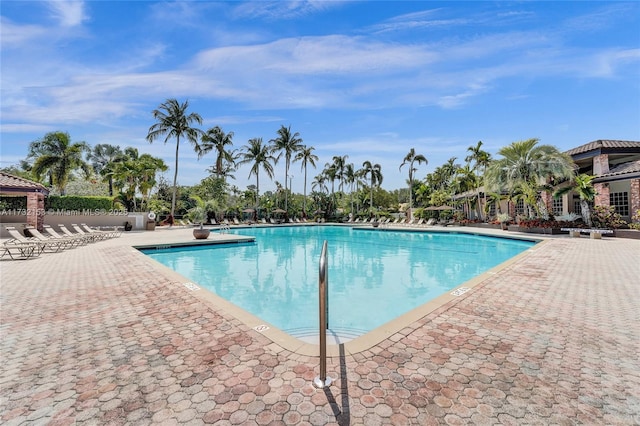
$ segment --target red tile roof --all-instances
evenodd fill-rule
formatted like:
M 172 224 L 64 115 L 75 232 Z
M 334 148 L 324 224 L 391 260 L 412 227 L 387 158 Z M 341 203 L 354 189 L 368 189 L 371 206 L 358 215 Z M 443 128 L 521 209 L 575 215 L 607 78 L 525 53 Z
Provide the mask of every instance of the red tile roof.
M 590 151 L 594 151 L 602 149 L 612 150 L 619 149 L 627 149 L 632 148 L 640 149 L 640 141 L 631 141 L 609 140 L 596 140 L 569 150 L 565 153 L 573 156 L 574 155 L 585 153 Z
M 49 190 L 40 183 L 35 182 L 3 172 L 0 172 L 0 192 L 4 193 L 27 192 L 41 192 L 48 194 Z

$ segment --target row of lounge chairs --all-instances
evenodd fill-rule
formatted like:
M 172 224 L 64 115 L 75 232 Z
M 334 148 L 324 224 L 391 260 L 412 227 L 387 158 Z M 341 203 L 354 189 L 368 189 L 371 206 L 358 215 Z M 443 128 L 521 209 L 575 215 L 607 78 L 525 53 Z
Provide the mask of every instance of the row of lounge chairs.
M 237 218 L 233 218 L 232 220 L 226 219 L 219 222 L 214 219 L 204 225 L 224 225 L 228 226 L 237 225 L 265 224 L 299 223 L 308 223 L 310 222 L 306 219 L 295 218 L 283 219 L 280 220 L 272 218 L 267 219 L 263 218 L 257 221 L 241 221 Z M 189 220 L 178 220 L 174 222 L 180 226 L 186 227 L 199 226 L 199 224 L 190 222 Z
M 371 224 L 376 223 L 383 226 L 387 225 L 408 226 L 432 226 L 436 225 L 436 220 L 432 218 L 427 220 L 414 218 L 410 220 L 398 218 L 394 220 L 390 218 L 382 219 L 378 220 L 374 218 L 367 220 L 361 220 L 357 217 L 355 220 L 351 219 L 346 223 L 352 223 Z
M 60 233 L 49 225 L 44 225 L 44 234 L 33 227 L 26 227 L 24 232 L 30 236 L 24 235 L 15 227 L 5 227 L 11 238 L 0 247 L 0 258 L 8 256 L 12 259 L 27 259 L 38 256 L 43 253 L 54 253 L 110 238 L 115 238 L 121 236 L 121 230 L 117 229 L 111 230 L 100 230 L 92 228 L 85 224 L 72 224 L 71 226 L 75 232 L 71 231 L 65 225 L 59 224 Z

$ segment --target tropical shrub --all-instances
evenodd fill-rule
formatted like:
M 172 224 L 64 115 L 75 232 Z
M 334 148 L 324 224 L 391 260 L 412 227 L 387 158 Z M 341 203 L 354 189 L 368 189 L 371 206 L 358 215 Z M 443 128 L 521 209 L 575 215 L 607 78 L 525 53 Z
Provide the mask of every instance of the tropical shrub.
M 510 215 L 506 213 L 500 213 L 496 216 L 496 220 L 500 223 L 507 223 L 511 221 L 512 221 L 512 219 Z
M 550 228 L 554 229 L 567 228 L 581 228 L 585 227 L 584 223 L 580 222 L 569 221 L 563 220 L 557 220 L 563 216 L 560 216 L 554 220 L 534 219 L 528 220 L 523 220 L 519 222 L 519 227 L 524 228 Z
M 608 229 L 613 229 L 618 228 L 626 224 L 619 214 L 615 212 L 615 208 L 612 206 L 596 206 L 593 210 L 591 219 L 592 221 L 593 227 L 597 228 Z
M 555 220 L 559 221 L 564 222 L 575 222 L 579 220 L 582 220 L 582 216 L 578 214 L 574 213 L 569 213 L 565 215 L 556 216 Z
M 640 209 L 638 210 L 637 210 L 635 214 L 632 218 L 632 223 L 631 221 L 628 225 L 630 229 L 640 230 Z

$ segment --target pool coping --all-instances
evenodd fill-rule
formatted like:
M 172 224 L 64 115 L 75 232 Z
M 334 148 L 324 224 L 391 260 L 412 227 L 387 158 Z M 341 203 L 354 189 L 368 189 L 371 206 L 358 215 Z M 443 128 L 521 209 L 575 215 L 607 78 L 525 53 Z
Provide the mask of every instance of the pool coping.
M 476 287 L 494 275 L 518 262 L 549 241 L 528 236 L 511 235 L 503 237 L 496 235 L 463 230 L 399 228 L 366 229 L 374 232 L 387 231 L 462 234 L 496 238 L 521 240 L 535 242 L 536 244 L 511 258 L 475 277 L 449 290 L 445 293 L 393 319 L 361 336 L 340 344 L 327 344 L 327 357 L 340 357 L 341 352 L 353 355 L 369 350 L 383 341 L 409 327 L 436 310 L 459 302 Z M 255 237 L 225 234 L 224 239 L 180 242 L 165 244 L 147 244 L 131 246 L 134 252 L 161 269 L 172 279 L 180 283 L 198 299 L 232 316 L 249 328 L 263 335 L 271 341 L 270 349 L 277 353 L 285 350 L 303 356 L 318 356 L 319 345 L 303 341 L 288 334 L 280 329 L 210 291 L 143 253 L 141 249 L 146 250 L 158 248 L 229 244 L 249 242 L 255 241 Z

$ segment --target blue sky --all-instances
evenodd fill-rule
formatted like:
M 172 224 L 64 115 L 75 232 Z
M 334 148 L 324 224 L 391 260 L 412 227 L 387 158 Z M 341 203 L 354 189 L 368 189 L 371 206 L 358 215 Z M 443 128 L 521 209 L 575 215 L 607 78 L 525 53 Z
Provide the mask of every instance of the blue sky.
M 279 2 L 21 1 L 1 1 L 1 166 L 8 166 L 25 157 L 29 143 L 56 129 L 69 132 L 73 141 L 130 146 L 164 159 L 172 169 L 164 176 L 172 180 L 175 142 L 148 144 L 144 138 L 154 121 L 150 112 L 167 99 L 190 100 L 190 110 L 204 117 L 203 130 L 218 125 L 234 134 L 234 148 L 239 148 L 255 137 L 271 140 L 281 125 L 290 126 L 320 158 L 317 169 L 308 171 L 310 181 L 334 155 L 345 155 L 359 169 L 365 160 L 382 165 L 384 189 L 406 187 L 407 169 L 397 170 L 411 147 L 428 158 L 428 166 L 421 165 L 416 175 L 420 179 L 453 156 L 463 164 L 467 148 L 481 140 L 491 154 L 513 141 L 535 138 L 564 150 L 598 139 L 640 140 L 640 2 L 414 2 L 343 1 Z M 196 184 L 215 161 L 212 154 L 199 160 L 190 145 L 180 147 L 179 184 Z M 237 171 L 235 185 L 242 189 L 255 182 L 246 165 Z M 302 173 L 297 162 L 291 168 L 293 191 L 302 192 Z M 284 185 L 284 160 L 277 165 L 275 179 Z M 261 193 L 276 186 L 261 175 Z

